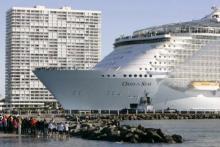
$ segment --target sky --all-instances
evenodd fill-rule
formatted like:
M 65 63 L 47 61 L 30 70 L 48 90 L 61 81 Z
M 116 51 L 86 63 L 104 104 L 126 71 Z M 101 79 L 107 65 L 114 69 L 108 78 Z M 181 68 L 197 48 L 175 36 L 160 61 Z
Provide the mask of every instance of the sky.
M 59 8 L 63 6 L 69 6 L 73 9 L 88 10 L 98 10 L 102 12 L 102 37 L 101 41 L 102 45 L 101 54 L 102 52 L 102 58 L 112 51 L 113 47 L 114 39 L 124 34 L 127 35 L 132 34 L 133 31 L 151 26 L 176 22 L 180 22 L 193 20 L 201 18 L 210 13 L 212 6 L 220 6 L 220 0 L 0 0 L 0 95 L 4 96 L 5 92 L 5 45 L 6 11 L 10 8 L 14 6 L 25 7 L 32 7 L 36 5 L 43 5 L 49 8 Z

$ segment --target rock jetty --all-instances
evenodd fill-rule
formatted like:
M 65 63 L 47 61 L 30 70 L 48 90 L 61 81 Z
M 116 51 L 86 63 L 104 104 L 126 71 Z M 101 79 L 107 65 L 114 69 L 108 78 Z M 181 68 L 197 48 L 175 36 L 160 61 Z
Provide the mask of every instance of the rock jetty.
M 139 143 L 181 143 L 184 141 L 183 140 L 182 136 L 176 134 L 170 135 L 168 135 L 161 131 L 161 129 L 149 128 L 145 128 L 141 125 L 137 126 L 120 125 L 119 121 L 113 120 L 103 120 L 99 119 L 101 120 L 90 121 L 92 120 L 86 121 L 84 120 L 83 122 L 75 124 L 70 127 L 70 135 L 73 136 L 91 140 L 99 140 L 115 142 Z

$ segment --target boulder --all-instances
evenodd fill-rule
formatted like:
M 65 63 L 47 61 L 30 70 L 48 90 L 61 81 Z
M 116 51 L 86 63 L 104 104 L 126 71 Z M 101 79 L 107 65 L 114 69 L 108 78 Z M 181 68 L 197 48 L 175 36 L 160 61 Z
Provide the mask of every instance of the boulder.
M 182 143 L 183 141 L 183 140 L 182 136 L 175 134 L 173 135 L 172 136 L 173 140 L 177 143 Z
M 182 140 L 182 136 L 174 134 L 172 136 L 164 134 L 161 129 L 148 128 L 144 128 L 144 127 L 140 125 L 136 127 L 133 127 L 126 125 L 119 126 L 115 125 L 115 121 L 108 120 L 104 121 L 103 119 L 100 123 L 100 120 L 95 120 L 91 121 L 91 119 L 88 123 L 88 121 L 81 124 L 78 124 L 71 127 L 71 129 L 70 134 L 73 136 L 77 136 L 85 139 L 96 140 L 102 140 L 114 142 L 118 142 L 139 143 L 182 143 L 183 139 Z

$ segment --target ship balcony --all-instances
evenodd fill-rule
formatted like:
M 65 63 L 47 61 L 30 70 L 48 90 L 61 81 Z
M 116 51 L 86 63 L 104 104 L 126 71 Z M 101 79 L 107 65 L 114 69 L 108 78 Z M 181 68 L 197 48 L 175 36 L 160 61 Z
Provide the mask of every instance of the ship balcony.
M 164 35 L 149 36 L 145 36 L 139 35 L 141 36 L 125 36 L 127 37 L 122 36 L 122 37 L 116 39 L 114 45 L 114 47 L 123 46 L 123 45 L 138 44 L 149 43 L 153 43 L 165 41 L 168 41 L 170 38 L 171 37 L 170 34 L 162 34 Z

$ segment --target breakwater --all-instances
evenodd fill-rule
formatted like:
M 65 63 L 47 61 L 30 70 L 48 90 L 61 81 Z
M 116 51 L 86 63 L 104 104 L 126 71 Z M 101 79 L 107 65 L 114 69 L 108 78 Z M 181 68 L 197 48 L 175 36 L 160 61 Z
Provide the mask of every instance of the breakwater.
M 115 119 L 96 119 L 90 120 L 86 119 L 80 120 L 78 120 L 78 118 L 76 123 L 71 125 L 70 130 L 70 135 L 86 139 L 93 140 L 101 140 L 115 142 L 139 143 L 180 143 L 184 142 L 182 136 L 175 134 L 169 135 L 165 133 L 160 129 L 150 128 L 144 128 L 144 127 L 140 125 L 135 127 L 135 126 L 122 125 L 121 126 L 119 121 Z
M 156 113 L 150 112 L 152 113 L 134 113 L 116 114 L 102 114 L 98 113 L 94 114 L 87 113 L 89 114 L 82 114 L 66 115 L 66 119 L 69 120 L 75 121 L 76 119 L 76 117 L 83 119 L 81 120 L 88 119 L 92 120 L 95 119 L 113 119 L 121 121 L 124 120 L 164 120 L 171 119 L 175 120 L 188 119 L 220 119 L 220 112 L 176 112 L 172 113 L 172 112 L 167 113 L 155 112 Z

